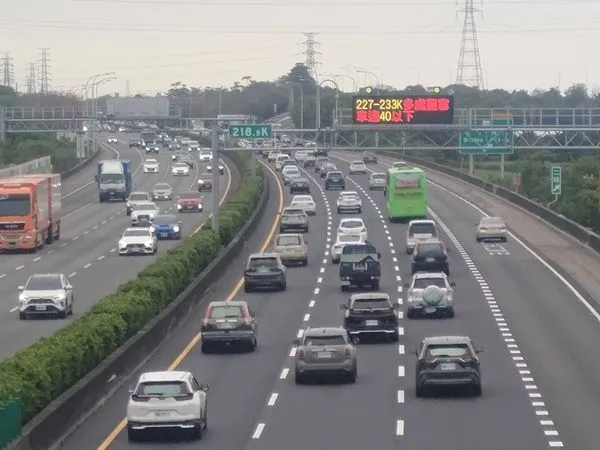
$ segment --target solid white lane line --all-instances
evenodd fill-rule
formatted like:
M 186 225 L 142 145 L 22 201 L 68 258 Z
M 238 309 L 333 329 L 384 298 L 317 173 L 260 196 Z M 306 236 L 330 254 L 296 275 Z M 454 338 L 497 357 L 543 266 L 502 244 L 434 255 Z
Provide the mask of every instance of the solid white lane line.
M 260 438 L 265 427 L 266 426 L 265 423 L 259 423 L 256 428 L 252 436 L 252 439 L 258 439 Z

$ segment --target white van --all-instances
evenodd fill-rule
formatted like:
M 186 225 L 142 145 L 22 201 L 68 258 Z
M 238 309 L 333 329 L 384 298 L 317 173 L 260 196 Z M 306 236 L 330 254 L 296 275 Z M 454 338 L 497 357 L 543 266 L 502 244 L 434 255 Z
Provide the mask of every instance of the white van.
M 275 167 L 277 171 L 281 171 L 284 161 L 290 160 L 291 159 L 289 155 L 285 154 L 279 154 L 276 158 L 275 163 Z
M 437 226 L 433 220 L 413 220 L 409 222 L 406 234 L 406 254 L 412 254 L 416 245 L 420 241 L 427 240 L 433 238 L 437 238 L 438 236 Z

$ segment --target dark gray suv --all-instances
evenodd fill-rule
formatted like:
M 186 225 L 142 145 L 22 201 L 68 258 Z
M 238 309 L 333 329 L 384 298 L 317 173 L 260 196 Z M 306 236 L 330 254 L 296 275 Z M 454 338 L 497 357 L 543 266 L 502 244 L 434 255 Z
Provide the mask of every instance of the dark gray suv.
M 481 380 L 480 361 L 477 355 L 482 349 L 475 350 L 471 338 L 464 336 L 437 336 L 423 338 L 416 352 L 417 356 L 416 373 L 416 397 L 425 397 L 434 388 L 468 387 L 474 396 L 480 396 L 482 392 Z

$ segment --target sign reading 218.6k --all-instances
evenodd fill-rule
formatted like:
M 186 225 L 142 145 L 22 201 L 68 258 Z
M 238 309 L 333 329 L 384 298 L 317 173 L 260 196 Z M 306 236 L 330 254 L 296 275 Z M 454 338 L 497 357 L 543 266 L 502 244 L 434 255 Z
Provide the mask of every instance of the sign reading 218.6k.
M 452 124 L 454 117 L 454 96 L 434 95 L 392 95 L 380 95 L 373 96 L 363 95 L 353 96 L 353 122 L 358 125 L 363 124 L 400 124 L 431 125 Z

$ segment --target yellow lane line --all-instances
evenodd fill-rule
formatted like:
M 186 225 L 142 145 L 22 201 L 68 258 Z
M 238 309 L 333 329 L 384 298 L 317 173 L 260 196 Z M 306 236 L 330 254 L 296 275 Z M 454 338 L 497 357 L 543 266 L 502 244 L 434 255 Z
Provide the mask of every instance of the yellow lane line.
M 276 173 L 266 164 L 261 161 L 259 161 L 272 175 L 273 179 L 277 182 L 278 196 L 278 213 L 274 220 L 270 229 L 261 247 L 260 252 L 265 252 L 273 239 L 277 231 L 279 219 L 279 215 L 283 209 L 283 200 L 284 198 L 283 187 Z M 168 368 L 169 371 L 174 371 L 189 354 L 196 345 L 200 342 L 201 338 L 200 334 L 196 334 L 193 338 L 184 348 L 174 360 Z M 124 431 L 127 425 L 127 419 L 125 418 L 116 426 L 99 446 L 96 450 L 107 450 L 114 442 L 120 433 Z M 244 280 L 242 276 L 224 301 L 231 301 L 239 292 L 243 285 Z M 229 189 L 231 181 L 230 176 L 227 189 Z M 223 197 L 222 203 L 225 197 Z

